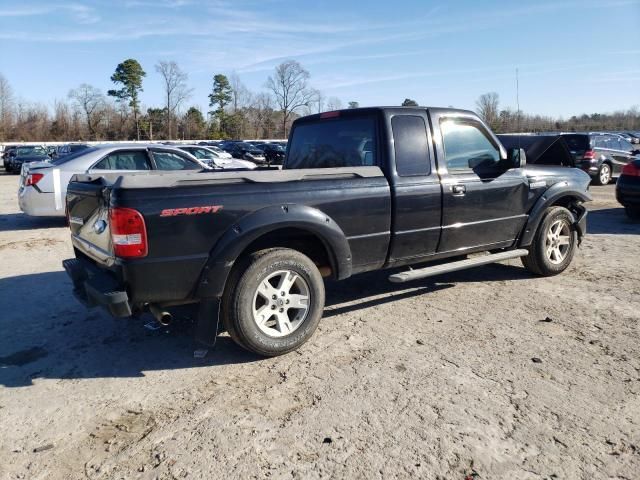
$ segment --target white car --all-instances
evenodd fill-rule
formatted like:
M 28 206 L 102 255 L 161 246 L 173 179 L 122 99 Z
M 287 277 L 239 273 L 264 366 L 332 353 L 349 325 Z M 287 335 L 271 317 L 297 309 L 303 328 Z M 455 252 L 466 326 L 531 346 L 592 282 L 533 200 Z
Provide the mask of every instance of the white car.
M 251 161 L 232 158 L 231 154 L 211 146 L 191 145 L 180 145 L 176 148 L 186 151 L 202 162 L 213 168 L 232 169 L 254 169 L 258 166 Z
M 173 147 L 154 144 L 115 144 L 111 145 L 98 145 L 52 161 L 36 162 L 22 165 L 18 195 L 20 209 L 26 214 L 32 216 L 65 216 L 65 200 L 68 183 L 74 175 L 89 173 L 137 172 L 155 170 L 210 170 L 210 168 L 186 152 Z

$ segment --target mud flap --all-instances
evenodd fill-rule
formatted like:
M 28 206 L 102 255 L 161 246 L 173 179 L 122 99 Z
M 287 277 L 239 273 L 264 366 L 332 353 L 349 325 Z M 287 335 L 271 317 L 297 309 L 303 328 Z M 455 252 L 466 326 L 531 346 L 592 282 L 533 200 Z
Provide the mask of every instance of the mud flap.
M 201 300 L 199 307 L 194 337 L 197 342 L 206 346 L 211 347 L 215 346 L 220 324 L 220 312 L 221 300 L 218 298 L 206 298 Z
M 586 220 L 588 211 L 584 206 L 581 205 L 577 207 L 578 211 L 578 217 L 574 225 L 576 229 L 578 236 L 578 246 L 580 246 L 582 242 L 583 238 L 587 232 L 587 224 Z

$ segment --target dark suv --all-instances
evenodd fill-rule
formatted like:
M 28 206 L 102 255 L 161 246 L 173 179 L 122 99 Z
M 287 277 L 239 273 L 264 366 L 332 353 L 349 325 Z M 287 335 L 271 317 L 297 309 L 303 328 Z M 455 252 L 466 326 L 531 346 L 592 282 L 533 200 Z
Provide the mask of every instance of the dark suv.
M 255 146 L 263 152 L 267 163 L 275 165 L 282 165 L 284 161 L 285 153 L 285 149 L 282 145 L 274 143 L 260 143 L 255 145 Z
M 627 140 L 616 134 L 598 133 L 577 133 L 561 135 L 566 141 L 578 167 L 588 173 L 592 178 L 595 185 L 607 185 L 613 177 L 618 177 L 624 166 L 636 157 L 637 152 Z

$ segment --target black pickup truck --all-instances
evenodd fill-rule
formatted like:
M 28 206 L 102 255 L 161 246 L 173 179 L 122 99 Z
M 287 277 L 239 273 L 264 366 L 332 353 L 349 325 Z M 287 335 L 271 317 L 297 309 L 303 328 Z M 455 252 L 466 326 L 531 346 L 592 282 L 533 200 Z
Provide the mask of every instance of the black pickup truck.
M 199 340 L 211 342 L 217 332 L 218 317 L 237 344 L 261 355 L 279 355 L 299 347 L 314 333 L 322 315 L 325 298 L 323 276 L 341 281 L 361 272 L 426 263 L 422 268 L 398 269 L 388 279 L 401 282 L 518 257 L 533 274 L 547 276 L 566 270 L 585 231 L 589 176 L 578 169 L 526 164 L 523 149 L 506 150 L 488 128 L 473 112 L 438 108 L 379 108 L 335 111 L 301 118 L 293 123 L 283 170 L 210 172 L 79 175 L 68 185 L 67 212 L 76 258 L 63 261 L 73 283 L 76 296 L 88 306 L 104 306 L 113 316 L 124 317 L 149 309 L 161 323 L 171 320 L 170 306 L 199 303 L 197 329 Z

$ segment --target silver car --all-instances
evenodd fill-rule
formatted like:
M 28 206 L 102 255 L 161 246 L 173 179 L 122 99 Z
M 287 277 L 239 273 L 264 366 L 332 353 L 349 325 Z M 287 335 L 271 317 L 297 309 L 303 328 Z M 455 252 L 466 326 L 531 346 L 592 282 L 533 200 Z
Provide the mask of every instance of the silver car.
M 210 170 L 207 166 L 188 153 L 173 147 L 154 144 L 113 144 L 94 146 L 56 160 L 26 164 L 22 167 L 18 196 L 20 209 L 26 214 L 32 216 L 65 216 L 65 200 L 68 183 L 73 175 L 88 173 L 92 174 L 122 172 L 137 172 L 155 170 Z

